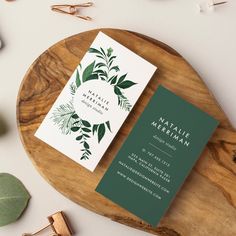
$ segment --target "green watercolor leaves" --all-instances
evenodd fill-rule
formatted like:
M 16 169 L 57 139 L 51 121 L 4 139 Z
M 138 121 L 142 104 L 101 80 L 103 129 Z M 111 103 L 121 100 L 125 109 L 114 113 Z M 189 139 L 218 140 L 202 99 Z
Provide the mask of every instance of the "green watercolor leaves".
M 83 153 L 80 159 L 82 160 L 85 159 L 85 160 L 90 158 L 89 157 L 92 153 L 91 154 L 89 143 L 88 145 L 87 139 L 90 138 L 89 132 L 90 134 L 91 130 L 91 125 L 88 121 L 80 119 L 75 122 L 74 121 L 72 128 L 71 126 L 71 131 L 74 132 L 79 132 L 79 136 L 76 137 L 76 140 L 81 142 L 79 143 L 83 145 L 83 147 L 81 150 Z
M 92 132 L 93 132 L 93 136 L 97 131 L 98 143 L 100 143 L 100 142 L 104 136 L 106 132 L 106 127 L 108 128 L 110 132 L 112 132 L 111 129 L 110 123 L 108 120 L 107 122 L 99 124 L 97 124 L 93 125 Z
M 105 81 L 110 84 L 116 96 L 118 101 L 118 105 L 122 110 L 127 111 L 131 111 L 132 105 L 129 100 L 125 95 L 125 91 L 129 88 L 136 84 L 136 83 L 130 80 L 126 80 L 127 73 L 120 76 L 121 72 L 120 71 L 119 65 L 115 64 L 117 56 L 113 55 L 113 50 L 111 47 L 104 49 L 101 47 L 97 49 L 95 48 L 89 48 L 88 51 L 90 53 L 95 54 L 95 60 L 91 62 L 85 66 L 80 64 L 75 73 L 75 80 L 69 86 L 71 96 L 75 96 L 78 88 L 84 83 L 91 80 L 98 80 Z M 75 140 L 78 141 L 81 146 L 82 155 L 80 159 L 83 160 L 87 160 L 92 154 L 90 150 L 89 140 L 96 132 L 97 138 L 99 144 L 105 136 L 107 131 L 111 132 L 111 126 L 109 121 L 103 123 L 97 124 L 91 124 L 86 120 L 82 120 L 74 110 L 73 99 L 68 103 L 60 105 L 59 107 L 55 109 L 51 117 L 55 125 L 57 125 L 64 135 L 68 135 L 66 134 L 76 133 L 76 137 Z
M 125 89 L 129 88 L 134 85 L 136 84 L 136 83 L 129 80 L 125 80 L 125 79 L 127 75 L 128 74 L 125 74 L 121 76 L 118 81 L 116 85 L 118 87 L 121 89 Z
M 117 84 L 118 87 L 124 89 L 128 88 L 136 84 L 136 83 L 133 82 L 129 80 L 125 80 L 127 81 L 124 81 L 119 84 Z
M 82 124 L 86 127 L 91 127 L 91 125 L 88 121 L 84 120 L 82 120 Z
M 105 134 L 105 126 L 103 123 L 99 125 L 98 130 L 98 143 L 100 143 L 100 142 L 104 136 Z
M 81 84 L 80 76 L 78 70 L 76 72 L 76 78 L 75 83 L 76 81 L 76 85 L 78 88 Z
M 110 57 L 113 51 L 113 49 L 112 48 L 108 48 L 107 51 L 107 56 Z
M 94 53 L 98 54 L 103 55 L 100 51 L 94 48 L 89 48 L 89 50 L 88 50 L 90 53 Z
M 0 226 L 3 226 L 11 223 L 15 221 L 20 217 L 27 206 L 30 198 L 30 196 L 28 192 L 22 183 L 15 177 L 9 174 L 5 173 L 0 173 Z
M 92 74 L 94 69 L 95 63 L 97 61 L 94 61 L 86 67 L 83 73 L 83 74 L 82 78 L 83 82 L 89 81 L 87 80 L 97 79 L 97 76 L 93 74 Z

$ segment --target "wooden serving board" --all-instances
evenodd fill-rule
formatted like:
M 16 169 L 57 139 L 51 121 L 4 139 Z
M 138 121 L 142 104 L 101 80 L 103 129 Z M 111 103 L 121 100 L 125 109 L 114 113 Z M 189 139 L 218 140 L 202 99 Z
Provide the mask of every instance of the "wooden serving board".
M 151 80 L 138 102 L 100 162 L 94 173 L 87 170 L 35 137 L 34 134 L 85 53 L 99 31 L 95 30 L 84 32 L 61 41 L 47 50 L 35 61 L 26 74 L 19 91 L 17 106 L 17 119 L 20 135 L 25 148 L 34 165 L 43 177 L 56 189 L 71 200 L 92 211 L 129 226 L 161 236 L 232 236 L 236 234 L 236 132 L 208 89 L 199 76 L 184 58 L 168 46 L 160 42 L 136 33 L 121 30 L 109 29 L 102 29 L 102 31 L 150 62 L 159 68 Z M 220 121 L 220 125 L 211 139 L 200 158 L 164 217 L 158 227 L 153 228 L 127 211 L 121 208 L 94 191 L 95 188 L 112 161 L 119 149 L 158 86 L 160 84 L 164 85 L 175 93 L 211 115 Z

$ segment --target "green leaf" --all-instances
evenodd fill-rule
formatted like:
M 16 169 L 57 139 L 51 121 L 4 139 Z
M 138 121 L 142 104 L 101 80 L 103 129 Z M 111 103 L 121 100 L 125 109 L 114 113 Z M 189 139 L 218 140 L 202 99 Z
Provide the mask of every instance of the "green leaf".
M 99 68 L 107 65 L 104 64 L 104 63 L 100 62 L 98 63 L 94 66 Z
M 104 71 L 102 70 L 97 70 L 92 73 L 100 74 L 98 73 L 104 73 Z
M 83 134 L 84 137 L 89 138 L 90 138 L 90 136 L 86 134 Z
M 111 81 L 111 85 L 115 84 L 117 80 L 117 76 L 115 76 Z
M 67 135 L 71 133 L 71 128 L 73 125 L 74 120 L 72 117 L 75 113 L 75 112 L 72 100 L 68 103 L 64 104 L 62 104 L 54 110 L 51 117 L 50 117 L 55 125 L 57 125 L 62 134 L 63 134 Z
M 94 48 L 89 48 L 88 52 L 89 50 L 89 53 L 94 53 L 98 54 L 103 55 L 100 51 Z
M 91 130 L 87 128 L 82 128 L 83 131 L 88 133 L 92 131 Z
M 132 107 L 132 106 L 129 101 L 127 97 L 126 97 L 122 94 L 123 95 L 118 95 L 118 105 L 123 109 L 126 111 L 130 111 Z
M 92 131 L 93 129 L 93 136 L 96 131 L 97 131 L 98 125 L 94 124 L 96 125 L 93 125 Z
M 76 85 L 78 88 L 81 84 L 80 76 L 78 70 L 76 72 Z
M 76 132 L 81 128 L 79 127 L 71 127 L 71 131 Z
M 108 75 L 106 71 L 103 71 L 104 76 L 107 77 L 108 77 Z
M 104 60 L 105 60 L 103 56 L 97 55 L 96 57 L 100 58 Z
M 89 158 L 84 154 L 83 155 L 80 159 L 80 160 L 84 160 L 85 158 L 85 160 Z
M 122 94 L 120 90 L 117 86 L 114 86 L 114 90 L 115 94 L 119 95 L 123 95 Z
M 73 124 L 73 126 L 74 126 L 81 122 L 79 119 L 77 122 L 76 120 Z
M 92 75 L 95 63 L 95 61 L 93 62 L 84 69 L 86 70 L 84 70 L 82 78 L 83 82 L 87 81 L 90 76 Z
M 109 62 L 110 62 L 117 57 L 115 56 L 113 56 L 109 58 Z
M 102 74 L 99 74 L 100 77 L 103 81 L 103 77 L 106 81 L 107 79 L 107 75 L 104 73 L 100 73 Z
M 117 72 L 120 70 L 118 66 L 114 66 L 109 70 L 112 71 L 110 70 L 115 70 Z
M 89 76 L 86 81 L 98 79 L 98 74 L 93 74 Z
M 106 57 L 106 54 L 104 50 L 102 50 L 104 49 L 100 47 L 100 51 L 101 50 L 103 55 Z
M 136 84 L 137 83 L 135 83 L 131 81 L 127 80 L 125 81 L 124 81 L 119 84 L 117 84 L 118 87 L 124 89 L 128 88 Z
M 92 73 L 96 74 L 103 73 L 103 70 L 96 70 Z
M 118 77 L 117 76 L 113 76 L 107 81 L 110 82 L 114 77 Z
M 90 154 L 92 154 L 90 150 L 86 150 L 88 154 L 92 155 Z
M 99 125 L 98 130 L 98 141 L 100 144 L 100 142 L 104 136 L 105 134 L 105 126 L 103 123 Z
M 79 141 L 82 139 L 83 135 L 79 135 L 81 136 L 76 137 L 76 140 Z
M 127 74 L 125 74 L 121 76 L 118 81 L 117 84 L 119 84 L 124 81 L 125 77 L 126 79 Z
M 76 83 L 75 85 L 73 81 L 70 85 L 70 91 L 71 95 L 73 95 L 74 96 L 76 92 L 77 88 Z
M 114 50 L 110 47 L 111 48 L 107 49 L 107 56 L 110 57 L 113 51 Z
M 84 148 L 89 149 L 90 146 L 89 145 L 87 142 L 84 142 Z
M 86 127 L 91 127 L 91 125 L 88 121 L 84 120 L 82 120 L 82 124 Z
M 108 121 L 104 124 L 106 124 L 110 132 L 111 132 L 110 122 Z
M 73 119 L 78 119 L 80 117 L 76 114 L 75 114 L 73 115 L 72 116 Z
M 29 202 L 30 196 L 26 189 L 23 185 L 18 179 L 11 175 L 6 173 L 1 173 L 0 176 L 0 226 L 3 226 L 11 223 L 15 221 L 20 217 L 27 206 L 28 202 Z
M 109 62 L 108 65 L 110 68 L 111 66 L 112 65 L 114 61 L 113 60 Z

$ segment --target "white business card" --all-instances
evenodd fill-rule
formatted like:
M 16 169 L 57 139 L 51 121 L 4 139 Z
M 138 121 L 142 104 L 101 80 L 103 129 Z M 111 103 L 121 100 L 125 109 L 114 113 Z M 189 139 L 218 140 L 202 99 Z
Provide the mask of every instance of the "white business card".
M 156 67 L 103 33 L 99 32 L 97 36 L 71 77 L 40 126 L 36 132 L 35 136 L 91 171 L 94 170 L 102 157 L 143 91 L 156 69 Z

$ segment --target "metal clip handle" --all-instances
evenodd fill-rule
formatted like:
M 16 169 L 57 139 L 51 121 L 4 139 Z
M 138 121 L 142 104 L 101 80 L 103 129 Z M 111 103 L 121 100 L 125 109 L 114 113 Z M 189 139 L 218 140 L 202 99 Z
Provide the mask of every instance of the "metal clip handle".
M 79 4 L 73 5 L 66 4 L 60 5 L 53 5 L 51 6 L 51 10 L 59 13 L 70 15 L 86 20 L 92 20 L 92 18 L 88 16 L 84 16 L 79 14 L 79 8 L 82 8 L 94 6 L 92 2 L 88 2 L 86 3 Z

